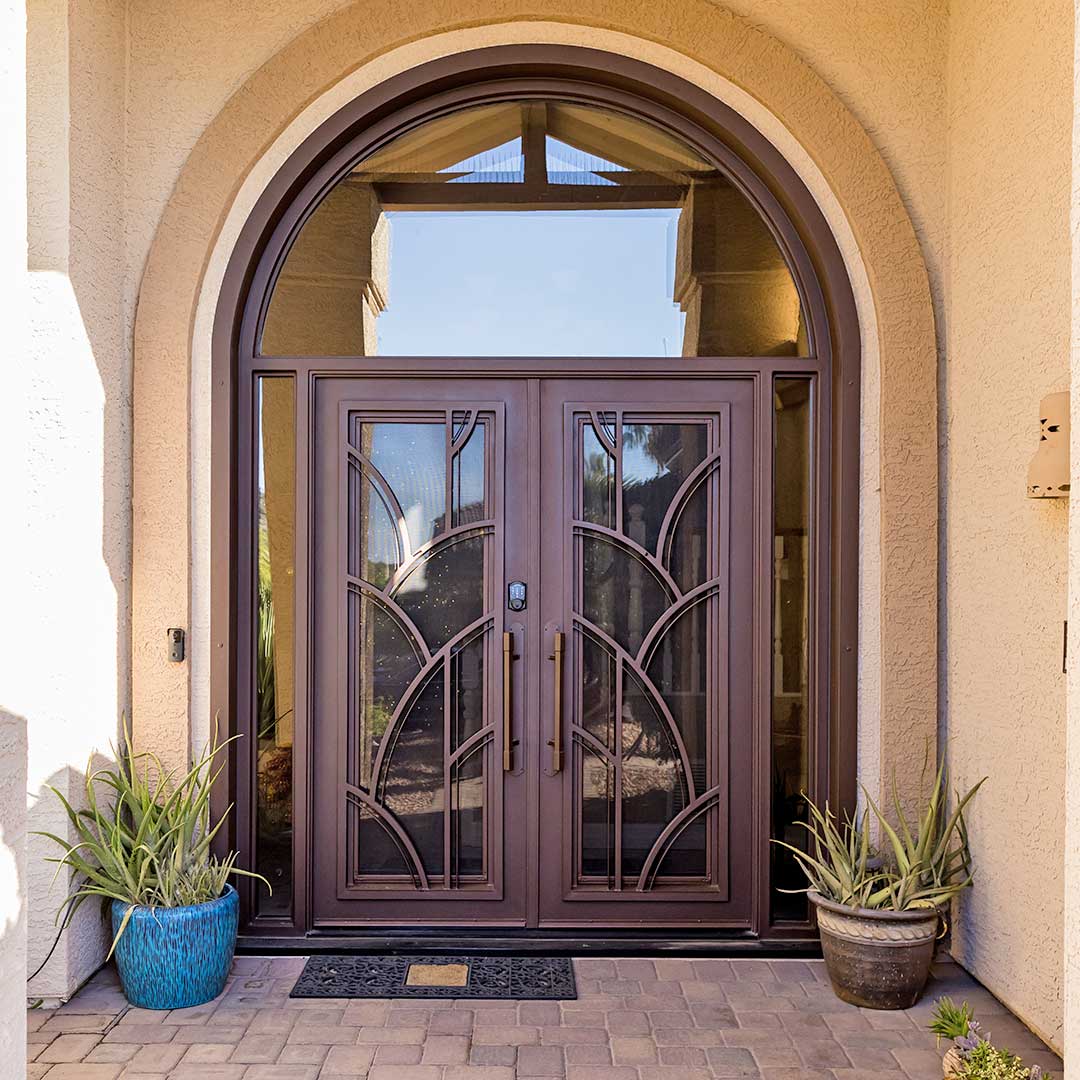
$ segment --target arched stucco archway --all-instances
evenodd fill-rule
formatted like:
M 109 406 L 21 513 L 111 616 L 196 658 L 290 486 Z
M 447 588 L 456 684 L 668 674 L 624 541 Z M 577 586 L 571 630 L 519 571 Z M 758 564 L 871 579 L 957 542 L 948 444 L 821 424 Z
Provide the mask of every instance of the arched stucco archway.
M 719 97 L 758 127 L 789 160 L 818 201 L 844 256 L 859 308 L 863 345 L 860 583 L 860 767 L 871 786 L 895 768 L 902 782 L 912 769 L 909 750 L 936 731 L 936 349 L 927 275 L 915 233 L 888 169 L 865 131 L 820 78 L 783 44 L 704 0 L 685 4 L 676 17 L 637 0 L 615 13 L 601 0 L 538 9 L 513 1 L 470 9 L 444 2 L 401 12 L 380 22 L 366 5 L 352 4 L 301 35 L 251 77 L 207 127 L 184 167 L 158 228 L 143 279 L 135 323 L 133 611 L 133 710 L 138 740 L 176 762 L 207 723 L 209 667 L 226 660 L 208 625 L 210 494 L 210 335 L 221 276 L 251 206 L 285 157 L 339 105 L 389 76 L 431 59 L 484 45 L 523 43 L 577 44 L 622 53 L 670 70 Z M 190 627 L 192 665 L 168 665 L 159 643 L 166 626 Z

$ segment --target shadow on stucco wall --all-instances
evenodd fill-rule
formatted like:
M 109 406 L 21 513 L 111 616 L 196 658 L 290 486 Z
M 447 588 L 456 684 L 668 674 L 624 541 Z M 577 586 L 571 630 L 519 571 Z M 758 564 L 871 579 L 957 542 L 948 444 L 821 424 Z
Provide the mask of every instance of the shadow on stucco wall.
M 0 1062 L 22 1062 L 25 1058 L 26 1027 L 25 1020 L 26 928 L 27 899 L 26 892 L 26 832 L 27 726 L 24 718 L 0 708 Z
M 61 931 L 72 875 L 51 861 L 62 853 L 55 841 L 31 832 L 26 838 L 26 881 L 32 903 L 31 918 L 35 932 L 26 948 L 26 972 L 35 976 L 27 983 L 26 994 L 31 1000 L 40 999 L 47 1005 L 53 1005 L 72 996 L 101 966 L 108 949 L 108 930 L 105 911 L 97 901 L 90 900 L 81 905 L 50 955 Z M 66 837 L 66 815 L 52 787 L 62 791 L 77 810 L 86 807 L 86 769 L 100 769 L 113 763 L 112 757 L 96 753 L 84 767 L 68 766 L 58 771 L 28 797 L 35 827 Z

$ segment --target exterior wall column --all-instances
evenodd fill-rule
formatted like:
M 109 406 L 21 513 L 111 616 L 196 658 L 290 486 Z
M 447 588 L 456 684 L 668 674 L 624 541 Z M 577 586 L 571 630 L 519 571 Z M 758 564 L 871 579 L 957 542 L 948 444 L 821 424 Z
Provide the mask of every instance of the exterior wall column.
M 1068 541 L 1068 659 L 1066 693 L 1066 761 L 1063 797 L 1065 801 L 1064 885 L 1063 980 L 1063 1048 L 1065 1080 L 1080 1079 L 1080 494 L 1079 490 L 1070 497 Z M 1080 3 L 1075 8 L 1076 30 L 1073 49 L 1073 127 L 1071 180 L 1072 302 L 1070 368 L 1071 414 L 1071 470 L 1074 475 L 1080 462 L 1080 293 Z
M 0 473 L 0 501 L 14 512 L 0 531 L 0 596 L 7 598 L 0 611 L 0 711 L 0 1057 L 5 1075 L 17 1080 L 25 1079 L 27 938 L 26 856 L 27 776 L 26 720 L 6 711 L 10 673 L 25 660 L 25 647 L 19 647 L 20 624 L 25 614 L 9 602 L 16 579 L 25 572 L 21 558 L 28 538 L 19 521 L 25 484 L 20 443 L 28 423 L 31 406 L 25 360 L 28 339 L 27 324 L 26 49 L 26 11 L 24 0 L 0 0 L 0 158 L 5 162 L 0 174 L 0 318 L 5 328 L 5 353 L 0 365 L 6 384 L 0 399 L 0 457 L 7 465 Z

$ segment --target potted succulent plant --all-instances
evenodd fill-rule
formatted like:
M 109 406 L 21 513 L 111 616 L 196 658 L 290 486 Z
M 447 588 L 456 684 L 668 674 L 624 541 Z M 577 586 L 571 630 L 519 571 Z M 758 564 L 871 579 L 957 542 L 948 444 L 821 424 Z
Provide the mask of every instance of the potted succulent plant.
M 873 1009 L 903 1009 L 914 1005 L 926 984 L 944 909 L 954 896 L 972 885 L 973 877 L 964 810 L 984 781 L 980 781 L 949 811 L 949 781 L 943 763 L 939 768 L 919 821 L 912 828 L 894 787 L 892 824 L 864 790 L 869 810 L 841 822 L 826 804 L 823 810 L 807 799 L 810 820 L 804 825 L 810 835 L 807 850 L 776 840 L 794 854 L 809 883 L 805 891 L 815 908 L 825 962 L 835 992 L 842 1000 Z M 875 820 L 884 843 L 880 852 L 872 841 L 871 822 Z
M 185 774 L 167 771 L 155 754 L 134 751 L 127 727 L 121 752 L 113 752 L 117 764 L 87 772 L 85 809 L 76 810 L 58 789 L 51 789 L 64 805 L 75 839 L 74 844 L 51 833 L 42 833 L 62 847 L 63 853 L 50 861 L 74 872 L 69 917 L 86 900 L 99 897 L 110 915 L 113 938 L 109 956 L 115 956 L 125 995 L 134 1006 L 161 1010 L 193 1006 L 211 999 L 222 992 L 231 966 L 238 924 L 238 896 L 228 879 L 235 874 L 264 879 L 236 866 L 236 853 L 220 858 L 211 853 L 211 846 L 229 811 L 211 824 L 210 789 L 224 765 L 215 762 L 230 739 L 219 743 L 215 733 L 208 747 Z
M 949 997 L 943 997 L 935 1004 L 928 1030 L 937 1036 L 939 1045 L 943 1038 L 950 1044 L 943 1058 L 943 1075 L 946 1080 L 1050 1080 L 1038 1065 L 1025 1066 L 1021 1058 L 1006 1049 L 995 1046 L 991 1041 L 989 1032 L 984 1033 L 971 1008 L 966 1002 L 958 1007 Z

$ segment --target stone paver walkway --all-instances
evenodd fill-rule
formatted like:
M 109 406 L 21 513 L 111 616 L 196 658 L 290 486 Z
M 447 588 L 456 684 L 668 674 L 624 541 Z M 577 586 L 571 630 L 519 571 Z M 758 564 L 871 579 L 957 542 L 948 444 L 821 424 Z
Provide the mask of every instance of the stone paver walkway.
M 741 960 L 633 959 L 576 959 L 579 1000 L 558 1003 L 457 1000 L 290 1000 L 287 995 L 304 962 L 300 958 L 239 958 L 225 993 L 207 1006 L 165 1013 L 128 1008 L 111 969 L 103 970 L 68 1004 L 54 1011 L 30 1011 L 29 1077 L 56 1080 L 343 1080 L 513 1080 L 519 1078 L 582 1080 L 710 1080 L 733 1077 L 791 1080 L 940 1080 L 942 1056 L 924 1027 L 934 1000 L 944 993 L 969 1001 L 996 1040 L 1061 1077 L 1061 1063 L 987 992 L 951 962 L 939 964 L 923 1001 L 909 1012 L 872 1012 L 845 1005 L 830 992 L 822 962 Z

